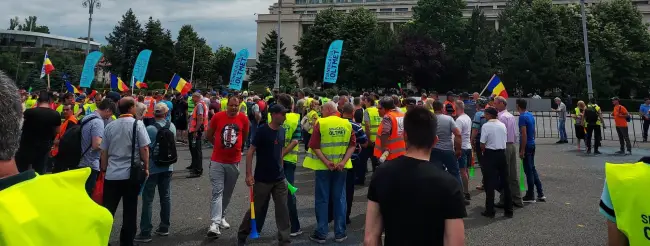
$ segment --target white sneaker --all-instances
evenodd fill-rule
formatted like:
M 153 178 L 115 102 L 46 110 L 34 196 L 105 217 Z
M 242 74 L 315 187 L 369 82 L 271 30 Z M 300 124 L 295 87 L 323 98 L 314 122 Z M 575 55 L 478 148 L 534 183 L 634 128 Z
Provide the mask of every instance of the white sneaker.
M 212 223 L 209 228 L 209 229 L 207 233 L 207 237 L 210 238 L 219 238 L 221 234 L 220 229 L 219 231 L 219 226 L 216 225 L 218 224 Z
M 230 226 L 225 219 L 224 217 L 221 221 L 221 224 L 218 226 L 222 229 L 229 229 L 230 227 Z

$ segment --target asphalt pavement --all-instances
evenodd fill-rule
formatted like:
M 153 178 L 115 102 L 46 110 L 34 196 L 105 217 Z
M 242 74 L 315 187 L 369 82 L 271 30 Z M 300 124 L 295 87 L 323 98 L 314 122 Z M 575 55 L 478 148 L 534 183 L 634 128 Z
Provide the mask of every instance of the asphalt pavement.
M 598 213 L 598 205 L 604 181 L 604 161 L 619 162 L 637 161 L 643 155 L 650 155 L 647 149 L 633 149 L 633 155 L 621 156 L 613 154 L 618 149 L 615 144 L 604 145 L 601 156 L 588 155 L 577 151 L 575 146 L 570 144 L 554 144 L 555 139 L 538 139 L 535 162 L 548 201 L 525 205 L 525 208 L 515 209 L 514 218 L 506 219 L 499 210 L 495 219 L 487 219 L 479 214 L 484 209 L 485 195 L 474 188 L 480 183 L 480 169 L 476 171 L 477 176 L 470 180 L 472 199 L 467 209 L 468 216 L 465 220 L 466 245 L 606 245 L 605 218 Z M 223 231 L 220 239 L 212 240 L 205 237 L 210 221 L 211 186 L 209 181 L 208 168 L 211 149 L 204 149 L 204 174 L 201 178 L 189 179 L 184 178 L 189 174 L 184 168 L 189 165 L 190 155 L 186 146 L 179 146 L 179 161 L 176 165 L 172 180 L 172 205 L 170 235 L 166 237 L 155 236 L 149 245 L 173 246 L 190 245 L 235 245 L 237 230 L 245 213 L 249 208 L 247 188 L 244 181 L 244 160 L 240 165 L 241 172 L 226 217 L 232 228 Z M 315 228 L 314 199 L 314 177 L 312 171 L 299 167 L 296 172 L 296 181 L 299 218 L 304 234 L 293 239 L 292 245 L 319 245 L 309 241 L 308 236 Z M 327 244 L 338 245 L 362 245 L 365 215 L 367 187 L 356 186 L 351 218 L 352 224 L 347 227 L 348 239 L 342 243 L 334 243 L 331 225 Z M 248 240 L 249 245 L 275 245 L 276 231 L 273 208 L 271 204 L 264 228 L 259 239 Z M 118 245 L 122 213 L 121 205 L 117 212 L 111 236 L 111 244 Z M 158 194 L 153 204 L 153 219 L 154 231 L 159 221 L 159 211 Z

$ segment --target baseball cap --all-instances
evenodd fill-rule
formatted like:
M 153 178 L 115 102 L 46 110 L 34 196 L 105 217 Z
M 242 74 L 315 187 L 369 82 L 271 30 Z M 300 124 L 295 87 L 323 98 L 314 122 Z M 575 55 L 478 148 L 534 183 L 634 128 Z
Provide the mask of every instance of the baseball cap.
M 285 113 L 289 112 L 289 109 L 287 109 L 283 106 L 279 104 L 276 104 L 269 108 L 269 113 L 273 114 L 274 113 Z
M 107 93 L 106 98 L 108 98 L 114 101 L 114 102 L 118 102 L 119 101 L 121 97 L 119 93 L 112 91 L 111 91 Z
M 492 115 L 496 117 L 498 114 L 497 110 L 493 107 L 490 107 L 486 108 L 484 112 L 487 114 L 488 114 Z
M 159 103 L 155 105 L 154 110 L 155 115 L 165 115 L 169 110 L 169 109 L 165 103 Z
M 244 91 L 243 93 L 242 91 L 242 96 L 247 97 L 248 95 L 248 91 Z

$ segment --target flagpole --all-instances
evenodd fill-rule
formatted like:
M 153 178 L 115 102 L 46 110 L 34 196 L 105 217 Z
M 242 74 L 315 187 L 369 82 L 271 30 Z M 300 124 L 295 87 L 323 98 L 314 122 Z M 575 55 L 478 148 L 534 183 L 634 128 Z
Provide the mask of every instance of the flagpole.
M 47 91 L 50 91 L 50 76 L 51 75 L 47 74 Z
M 191 70 L 190 83 L 194 82 L 193 81 L 193 72 L 194 68 L 195 56 L 195 46 L 193 49 L 193 54 L 192 63 Z
M 131 89 L 132 93 L 132 97 L 134 94 L 134 90 L 135 86 L 134 81 L 134 76 L 132 76 L 131 85 L 132 85 Z
M 483 94 L 483 93 L 487 88 L 490 82 L 496 75 L 497 74 L 493 74 L 493 75 L 488 82 L 479 95 L 479 96 Z

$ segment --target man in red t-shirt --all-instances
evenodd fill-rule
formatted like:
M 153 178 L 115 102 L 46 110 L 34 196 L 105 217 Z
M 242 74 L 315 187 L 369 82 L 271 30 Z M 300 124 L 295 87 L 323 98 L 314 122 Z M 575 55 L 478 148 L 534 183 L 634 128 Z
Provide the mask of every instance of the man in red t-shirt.
M 214 146 L 211 158 L 210 167 L 210 179 L 212 184 L 211 217 L 212 222 L 206 235 L 210 238 L 218 238 L 221 234 L 219 229 L 227 229 L 231 226 L 225 221 L 225 211 L 228 205 L 239 175 L 239 170 L 238 165 L 241 160 L 242 144 L 248 135 L 249 127 L 249 121 L 247 117 L 244 113 L 239 112 L 240 101 L 238 97 L 231 97 L 228 101 L 227 106 L 227 110 L 215 114 L 210 121 L 206 137 Z

